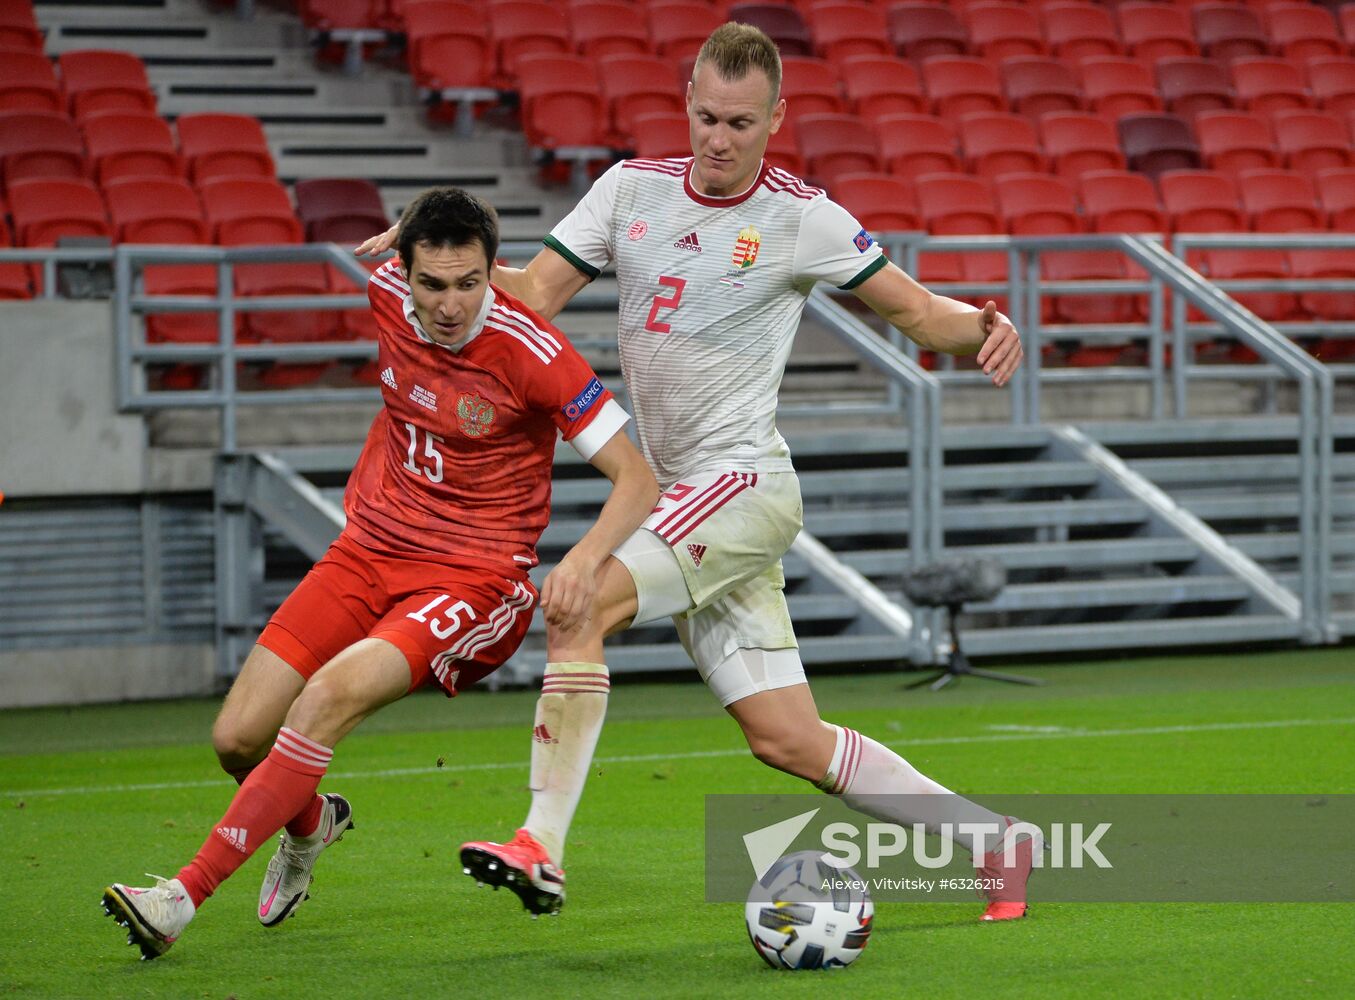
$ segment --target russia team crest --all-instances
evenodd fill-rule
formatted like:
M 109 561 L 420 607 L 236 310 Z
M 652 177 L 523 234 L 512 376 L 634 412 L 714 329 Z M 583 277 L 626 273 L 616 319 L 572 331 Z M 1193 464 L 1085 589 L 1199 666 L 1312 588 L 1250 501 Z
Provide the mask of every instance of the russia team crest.
M 475 393 L 461 393 L 457 399 L 456 412 L 460 430 L 469 437 L 476 438 L 482 437 L 487 433 L 495 418 L 495 409 L 492 403 Z
M 751 267 L 755 262 L 759 252 L 761 239 L 759 232 L 753 226 L 748 226 L 739 232 L 732 255 L 732 263 L 735 268 L 744 269 Z

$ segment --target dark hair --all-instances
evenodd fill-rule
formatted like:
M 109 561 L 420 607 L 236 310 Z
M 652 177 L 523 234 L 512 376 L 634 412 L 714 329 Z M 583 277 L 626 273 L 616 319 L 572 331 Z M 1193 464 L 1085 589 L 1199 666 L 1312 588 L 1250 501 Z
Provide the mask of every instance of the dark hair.
M 397 237 L 398 252 L 407 272 L 412 269 L 415 244 L 421 243 L 433 247 L 462 247 L 477 241 L 485 252 L 487 263 L 491 268 L 498 249 L 499 235 L 497 215 L 494 209 L 481 199 L 461 189 L 453 187 L 438 187 L 425 190 L 407 206 L 401 217 Z

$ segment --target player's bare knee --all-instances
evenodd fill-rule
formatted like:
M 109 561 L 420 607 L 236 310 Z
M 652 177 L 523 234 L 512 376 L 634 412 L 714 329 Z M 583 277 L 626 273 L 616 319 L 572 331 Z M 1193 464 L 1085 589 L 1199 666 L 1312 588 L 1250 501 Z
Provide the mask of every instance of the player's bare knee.
M 271 734 L 259 734 L 238 719 L 223 715 L 217 719 L 212 732 L 213 747 L 222 768 L 229 773 L 259 763 L 268 752 Z
M 802 743 L 788 733 L 774 733 L 754 734 L 745 734 L 749 747 L 756 759 L 772 768 L 798 776 L 813 779 L 806 768 L 808 764 Z

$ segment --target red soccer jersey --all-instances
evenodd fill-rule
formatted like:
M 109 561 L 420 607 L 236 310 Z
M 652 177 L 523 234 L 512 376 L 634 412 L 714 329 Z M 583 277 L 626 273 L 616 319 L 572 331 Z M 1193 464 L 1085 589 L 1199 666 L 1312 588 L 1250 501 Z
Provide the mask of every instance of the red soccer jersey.
M 373 424 L 344 496 L 349 534 L 364 545 L 382 553 L 482 566 L 519 579 L 536 563 L 535 545 L 549 518 L 551 474 L 557 431 L 588 459 L 629 419 L 561 332 L 495 286 L 488 290 L 479 330 L 458 351 L 436 344 L 422 331 L 414 312 L 410 288 L 395 259 L 375 270 L 367 289 L 379 330 L 379 359 L 384 407 Z

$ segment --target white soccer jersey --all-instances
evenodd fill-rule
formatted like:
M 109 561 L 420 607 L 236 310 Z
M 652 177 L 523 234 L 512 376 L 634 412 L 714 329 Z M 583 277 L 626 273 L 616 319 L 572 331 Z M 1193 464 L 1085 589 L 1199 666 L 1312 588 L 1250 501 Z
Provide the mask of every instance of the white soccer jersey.
M 774 422 L 778 391 L 807 295 L 818 280 L 850 290 L 886 265 L 884 254 L 855 218 L 820 191 L 765 162 L 756 181 L 745 194 L 720 199 L 701 195 L 690 185 L 691 158 L 626 160 L 609 169 L 544 242 L 591 278 L 614 260 L 619 286 L 619 351 L 644 453 L 662 485 L 705 471 L 764 472 L 793 471 L 789 451 Z

